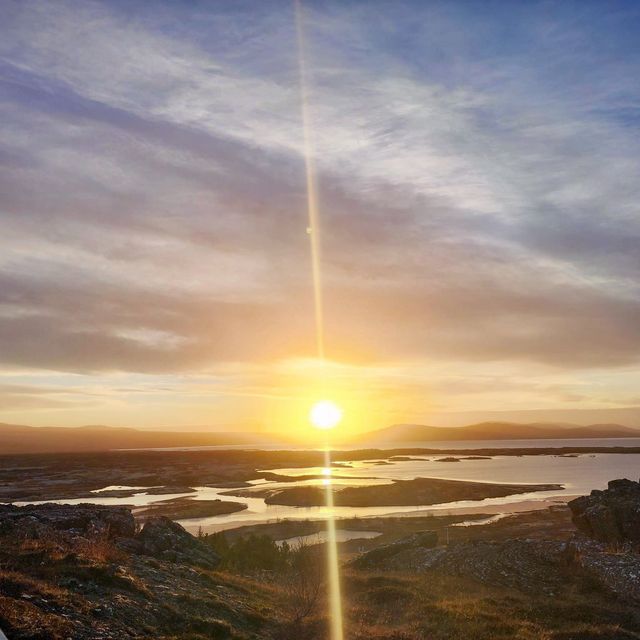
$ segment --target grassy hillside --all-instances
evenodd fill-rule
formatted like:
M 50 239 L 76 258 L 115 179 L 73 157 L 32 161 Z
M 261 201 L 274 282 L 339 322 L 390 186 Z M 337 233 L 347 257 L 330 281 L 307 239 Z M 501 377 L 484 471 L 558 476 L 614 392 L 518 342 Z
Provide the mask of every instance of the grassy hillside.
M 326 640 L 328 636 L 324 578 L 324 550 L 321 545 L 283 556 L 265 537 L 235 538 L 226 555 L 227 561 L 216 570 L 128 552 L 102 537 L 64 535 L 30 538 L 0 532 L 0 628 L 13 640 L 127 640 L 206 640 Z M 640 638 L 640 614 L 635 604 L 619 599 L 571 568 L 555 567 L 553 574 L 531 572 L 531 580 L 519 587 L 496 584 L 495 575 L 450 575 L 439 572 L 360 570 L 343 565 L 343 598 L 346 636 L 351 640 L 617 640 Z M 533 535 L 536 517 L 524 514 L 522 523 L 467 528 L 474 539 L 511 536 L 518 527 L 526 526 L 527 536 Z M 540 535 L 565 531 L 565 517 L 548 516 Z M 456 536 L 465 536 L 468 530 L 456 529 Z M 538 588 L 537 579 L 546 587 Z

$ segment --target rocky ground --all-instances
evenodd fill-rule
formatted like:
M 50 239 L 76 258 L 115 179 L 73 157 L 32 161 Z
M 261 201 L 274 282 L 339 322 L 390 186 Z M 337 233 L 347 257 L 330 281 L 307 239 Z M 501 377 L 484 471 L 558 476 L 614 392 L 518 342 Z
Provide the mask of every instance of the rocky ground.
M 10 640 L 60 640 L 69 638 L 76 640 L 143 638 L 267 638 L 277 626 L 277 617 L 269 613 L 272 595 L 262 586 L 249 580 L 214 572 L 219 559 L 213 550 L 190 535 L 179 525 L 163 517 L 150 519 L 139 529 L 128 509 L 90 506 L 43 505 L 38 507 L 0 507 L 0 627 Z
M 616 480 L 609 483 L 609 488 L 569 502 L 572 519 L 579 529 L 567 539 L 516 538 L 497 540 L 466 540 L 444 546 L 437 546 L 437 531 L 418 532 L 373 549 L 357 557 L 352 563 L 354 567 L 389 571 L 412 572 L 430 572 L 439 574 L 472 578 L 484 584 L 514 588 L 527 593 L 542 593 L 553 595 L 566 580 L 593 585 L 623 600 L 640 606 L 640 483 L 627 480 Z
M 372 550 L 354 562 L 354 567 L 399 572 L 423 572 L 470 578 L 483 584 L 513 588 L 525 593 L 555 595 L 562 585 L 571 582 L 592 585 L 630 602 L 640 604 L 640 555 L 612 553 L 605 548 L 578 537 L 568 542 L 519 539 L 500 541 L 478 541 L 431 548 L 426 548 L 411 539 L 399 541 L 390 545 Z

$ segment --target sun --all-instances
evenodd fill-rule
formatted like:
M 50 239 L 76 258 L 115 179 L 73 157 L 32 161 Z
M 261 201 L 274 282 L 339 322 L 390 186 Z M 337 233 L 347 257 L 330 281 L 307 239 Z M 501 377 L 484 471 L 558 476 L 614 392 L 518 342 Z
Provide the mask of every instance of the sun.
M 316 402 L 311 409 L 309 416 L 311 422 L 317 429 L 332 429 L 341 421 L 343 414 L 343 410 L 336 404 L 328 399 Z

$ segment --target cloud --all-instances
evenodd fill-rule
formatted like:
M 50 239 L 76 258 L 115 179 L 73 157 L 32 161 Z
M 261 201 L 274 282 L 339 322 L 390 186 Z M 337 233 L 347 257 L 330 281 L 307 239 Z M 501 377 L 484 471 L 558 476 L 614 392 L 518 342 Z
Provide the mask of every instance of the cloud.
M 91 407 L 94 403 L 94 399 L 86 396 L 87 394 L 79 393 L 60 388 L 31 385 L 5 384 L 0 384 L 0 411 L 7 412 L 30 410 L 43 410 L 47 411 L 73 408 L 74 409 Z
M 640 143 L 633 114 L 640 100 L 634 80 L 640 67 L 638 50 L 624 36 L 609 57 L 593 53 L 591 45 L 636 16 L 609 14 L 598 23 L 590 10 L 575 20 L 560 6 L 550 14 L 534 6 L 516 11 L 517 39 L 499 41 L 504 15 L 478 16 L 473 7 L 399 3 L 392 16 L 384 3 L 372 3 L 363 22 L 360 8 L 340 3 L 309 4 L 306 14 L 313 123 L 320 183 L 329 351 L 344 356 L 355 353 L 372 363 L 422 359 L 540 363 L 563 369 L 630 366 L 640 360 L 638 269 Z M 310 355 L 313 345 L 296 54 L 292 16 L 267 2 L 255 15 L 248 5 L 210 8 L 183 7 L 177 22 L 176 6 L 93 2 L 11 4 L 1 44 L 2 116 L 9 125 L 1 135 L 0 358 L 2 365 L 68 371 L 198 372 L 229 363 Z

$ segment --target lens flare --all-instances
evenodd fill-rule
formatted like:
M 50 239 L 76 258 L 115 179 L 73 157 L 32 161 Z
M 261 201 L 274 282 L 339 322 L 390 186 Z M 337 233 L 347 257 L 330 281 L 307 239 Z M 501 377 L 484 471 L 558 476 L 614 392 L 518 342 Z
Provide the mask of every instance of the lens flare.
M 319 209 L 315 161 L 316 149 L 311 124 L 311 118 L 308 91 L 307 71 L 304 52 L 305 48 L 302 20 L 302 8 L 300 0 L 294 0 L 298 51 L 302 127 L 307 199 L 307 207 L 308 223 L 307 232 L 310 238 L 316 334 L 316 345 L 318 356 L 322 361 L 325 357 L 324 342 L 323 302 L 321 270 L 321 251 Z
M 339 406 L 330 400 L 323 400 L 314 404 L 310 412 L 310 421 L 317 429 L 332 429 L 338 425 L 342 418 L 343 412 Z
M 321 270 L 321 250 L 318 197 L 316 179 L 315 155 L 316 151 L 312 133 L 305 54 L 303 20 L 301 0 L 294 0 L 297 37 L 300 82 L 301 112 L 307 197 L 308 232 L 310 237 L 312 274 L 313 282 L 317 356 L 322 363 L 325 359 L 323 304 Z M 344 640 L 342 606 L 333 499 L 333 490 L 330 474 L 326 480 L 327 531 L 328 535 L 327 548 L 329 598 L 330 640 Z M 335 427 L 340 421 L 343 411 L 331 401 L 320 401 L 311 409 L 310 419 L 313 425 L 321 429 L 329 429 Z M 325 449 L 325 468 L 331 470 L 330 448 Z
M 328 447 L 325 451 L 325 469 L 329 469 L 329 474 L 325 479 L 325 485 L 326 505 L 328 514 L 327 521 L 327 560 L 329 595 L 330 633 L 331 640 L 344 640 L 343 618 L 339 563 L 337 545 L 333 493 L 331 477 L 331 453 Z

